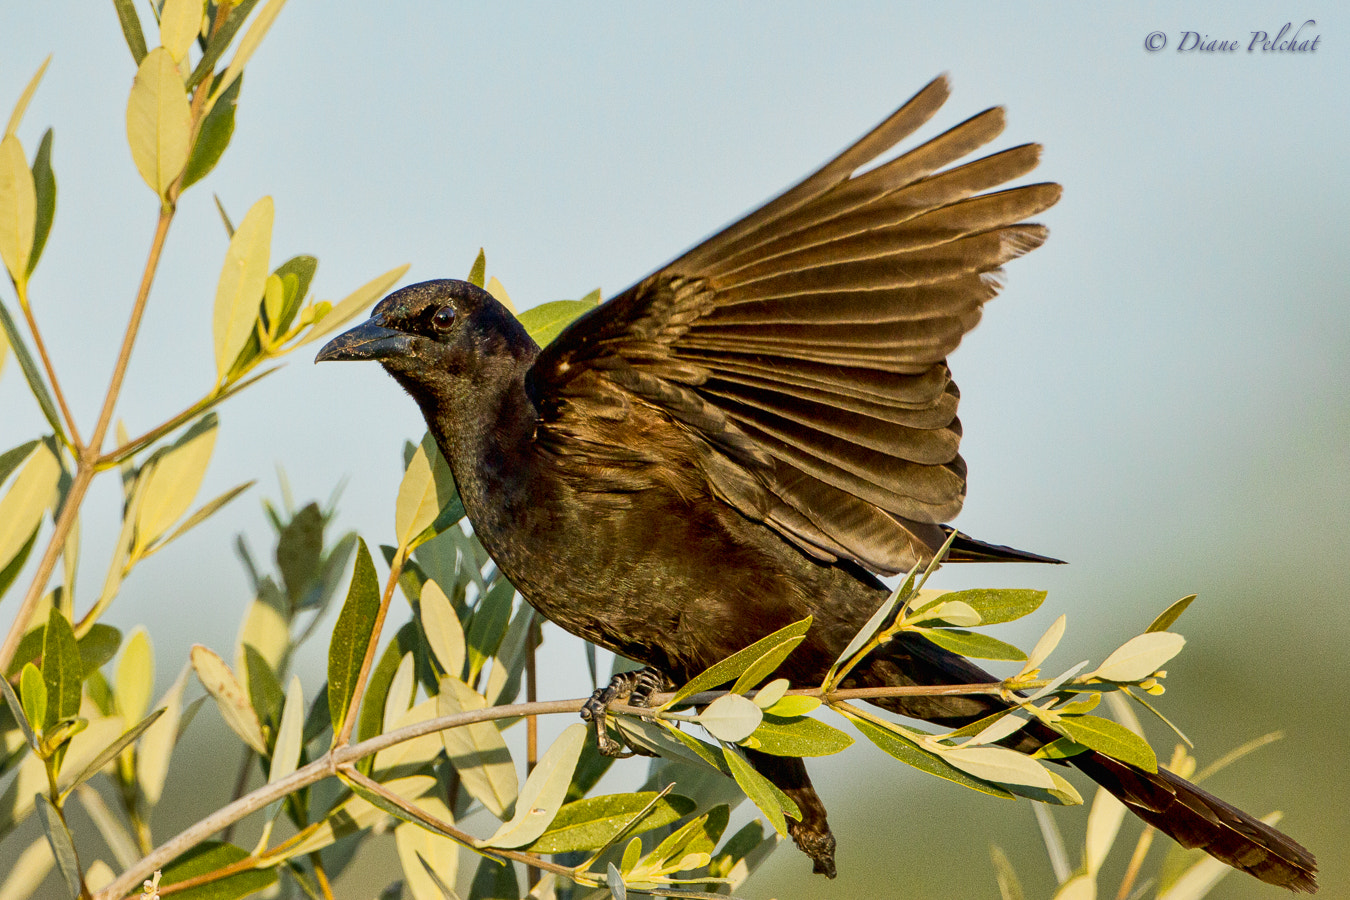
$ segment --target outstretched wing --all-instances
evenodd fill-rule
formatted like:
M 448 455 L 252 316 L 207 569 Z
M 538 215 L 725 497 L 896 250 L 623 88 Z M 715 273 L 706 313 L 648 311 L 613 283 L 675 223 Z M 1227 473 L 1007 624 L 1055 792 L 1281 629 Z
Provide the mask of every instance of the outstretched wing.
M 624 418 L 639 403 L 676 422 L 695 445 L 698 472 L 722 499 L 822 560 L 851 559 L 874 571 L 894 574 L 933 554 L 963 502 L 967 478 L 959 446 L 958 391 L 944 362 L 1000 287 L 1001 265 L 1042 244 L 1047 229 L 1021 221 L 1054 205 L 1061 192 L 1056 184 L 1038 184 L 989 192 L 1035 168 L 1040 147 L 1022 145 L 958 166 L 952 164 L 999 135 L 1005 122 L 1001 108 L 988 110 L 888 162 L 855 175 L 927 121 L 949 96 L 946 80 L 940 76 L 865 137 L 802 182 L 579 319 L 542 352 L 528 375 L 528 388 L 542 415 L 538 438 L 560 452 L 624 460 L 620 426 L 609 448 L 603 433 L 585 423 Z

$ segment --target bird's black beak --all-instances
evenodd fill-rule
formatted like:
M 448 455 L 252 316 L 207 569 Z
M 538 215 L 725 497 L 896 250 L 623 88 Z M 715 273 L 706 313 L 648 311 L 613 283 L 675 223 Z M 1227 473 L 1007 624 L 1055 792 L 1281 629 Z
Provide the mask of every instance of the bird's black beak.
M 408 334 L 382 326 L 373 318 L 341 334 L 326 344 L 316 356 L 315 362 L 331 361 L 376 360 L 407 355 L 411 350 L 411 338 Z

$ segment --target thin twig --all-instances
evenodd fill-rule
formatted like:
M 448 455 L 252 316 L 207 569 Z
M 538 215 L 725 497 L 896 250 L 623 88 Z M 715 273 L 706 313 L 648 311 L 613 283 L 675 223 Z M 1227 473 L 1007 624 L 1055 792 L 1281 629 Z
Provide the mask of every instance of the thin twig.
M 48 381 L 69 433 L 69 446 L 78 458 L 83 449 L 83 445 L 75 419 L 66 401 L 44 341 L 30 306 L 26 282 L 15 282 L 16 293 L 32 339 L 47 376 Z

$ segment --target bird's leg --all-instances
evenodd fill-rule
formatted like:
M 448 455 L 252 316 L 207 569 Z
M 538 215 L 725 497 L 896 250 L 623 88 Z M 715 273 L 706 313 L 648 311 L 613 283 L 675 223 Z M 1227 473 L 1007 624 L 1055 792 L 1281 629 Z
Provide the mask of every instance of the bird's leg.
M 629 706 L 648 707 L 651 695 L 666 686 L 667 680 L 663 673 L 653 667 L 646 667 L 640 670 L 619 673 L 613 676 L 607 686 L 594 692 L 586 702 L 581 711 L 582 718 L 593 725 L 597 738 L 598 748 L 602 755 L 615 758 L 625 758 L 641 751 L 631 750 L 625 751 L 623 745 L 609 736 L 606 726 L 606 716 L 609 705 L 621 696 L 627 695 Z

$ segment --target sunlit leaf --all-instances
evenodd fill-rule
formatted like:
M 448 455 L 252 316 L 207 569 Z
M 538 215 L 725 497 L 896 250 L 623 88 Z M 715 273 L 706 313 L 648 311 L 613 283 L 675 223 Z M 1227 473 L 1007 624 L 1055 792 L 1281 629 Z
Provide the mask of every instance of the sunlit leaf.
M 773 649 L 789 643 L 795 646 L 810 628 L 813 619 L 809 617 L 779 629 L 729 657 L 713 665 L 678 690 L 673 698 L 661 707 L 666 708 L 676 705 L 684 698 L 703 691 L 712 689 L 738 678 L 753 665 Z
M 597 305 L 600 299 L 598 289 L 580 300 L 560 300 L 544 303 L 522 312 L 517 317 L 530 335 L 541 347 L 546 346 L 571 322 Z
M 261 755 L 266 755 L 267 749 L 258 716 L 243 688 L 229 668 L 218 655 L 198 643 L 191 648 L 190 655 L 192 666 L 202 684 L 215 700 L 225 722 L 246 744 Z
M 853 739 L 843 732 L 812 718 L 785 718 L 766 713 L 762 722 L 748 738 L 743 741 L 744 746 L 774 755 L 784 756 L 809 757 L 831 755 L 846 749 L 854 743 Z
M 494 656 L 499 648 L 510 621 L 515 589 L 505 577 L 500 577 L 492 585 L 479 602 L 469 623 L 466 636 L 469 681 L 475 680 L 486 661 Z
M 286 0 L 269 0 L 244 34 L 234 55 L 223 76 L 214 88 L 209 102 L 213 103 L 217 101 L 222 91 L 230 87 L 235 79 L 240 77 L 247 63 L 265 36 Z
M 805 634 L 786 640 L 770 648 L 749 666 L 736 680 L 731 690 L 736 693 L 746 693 L 775 671 L 787 657 L 804 639 Z
M 697 721 L 715 738 L 732 743 L 744 740 L 758 727 L 763 719 L 762 711 L 749 699 L 738 694 L 727 694 L 715 700 L 697 716 Z
M 628 794 L 613 794 L 585 798 L 563 805 L 558 811 L 544 834 L 526 848 L 533 853 L 558 853 L 597 849 L 611 842 L 632 822 L 633 818 L 649 806 L 650 810 L 628 832 L 638 833 L 668 825 L 694 810 L 695 802 L 685 797 L 671 794 L 658 799 L 655 790 Z
M 766 708 L 764 712 L 783 718 L 793 718 L 809 714 L 822 705 L 820 698 L 811 696 L 792 695 L 783 697 L 772 705 Z
M 64 429 L 50 392 L 47 387 L 43 374 L 28 349 L 24 340 L 4 303 L 0 301 L 0 327 L 3 327 L 6 341 L 13 351 L 30 390 L 52 431 L 58 435 L 64 435 Z
M 1093 675 L 1104 680 L 1123 682 L 1139 681 L 1146 678 L 1159 669 L 1182 649 L 1186 639 L 1179 634 L 1162 631 L 1153 631 L 1135 637 L 1110 654 Z
M 422 766 L 435 760 L 445 745 L 438 733 L 432 732 L 412 739 L 403 741 L 376 754 L 372 770 L 383 780 L 387 779 L 387 772 L 397 767 Z M 405 706 L 401 712 L 397 710 L 398 703 L 386 710 L 388 714 L 386 733 L 422 723 L 437 717 L 441 708 L 434 697 L 417 704 L 410 709 Z
M 216 841 L 207 841 L 187 851 L 165 867 L 160 882 L 161 889 L 211 872 L 248 858 L 248 852 L 237 846 Z M 237 900 L 267 888 L 276 882 L 278 877 L 276 870 L 272 868 L 244 869 L 233 875 L 170 894 L 177 900 Z
M 176 62 L 182 63 L 188 51 L 200 33 L 204 11 L 204 0 L 164 0 L 159 21 L 161 45 L 168 50 Z
M 664 839 L 642 862 L 637 877 L 666 876 L 688 869 L 701 868 L 709 863 L 717 842 L 725 830 L 729 816 L 729 806 L 721 804 L 677 829 Z
M 436 535 L 425 533 L 438 517 L 442 509 L 457 497 L 454 478 L 431 434 L 427 431 L 407 467 L 400 485 L 396 504 L 395 533 L 400 546 L 410 548 Z
M 169 775 L 169 761 L 173 754 L 174 745 L 178 742 L 178 724 L 181 720 L 182 710 L 182 696 L 188 687 L 188 668 L 184 667 L 156 704 L 166 712 L 142 736 L 136 750 L 136 784 L 140 784 L 140 791 L 152 808 L 158 803 L 165 787 L 165 781 Z
M 1125 805 L 1103 788 L 1098 788 L 1088 818 L 1085 843 L 1084 864 L 1089 874 L 1094 874 L 1098 872 L 1114 842 L 1126 812 Z
M 1020 673 L 1028 673 L 1038 668 L 1053 651 L 1063 636 L 1066 626 L 1066 616 L 1061 614 L 1037 642 L 1022 669 Z
M 340 839 L 370 827 L 386 819 L 387 813 L 356 795 L 350 795 L 337 805 L 319 822 L 311 825 L 266 853 L 260 862 L 274 862 L 308 854 L 328 846 Z M 437 778 L 427 775 L 415 775 L 384 782 L 385 789 L 403 798 L 418 798 L 437 785 Z
M 13 279 L 21 284 L 27 281 L 28 263 L 34 240 L 37 212 L 37 200 L 33 176 L 18 137 L 11 134 L 0 139 L 0 257 Z
M 286 692 L 283 710 L 277 730 L 268 775 L 268 783 L 272 784 L 292 774 L 298 768 L 302 747 L 303 726 L 305 719 L 305 705 L 302 686 L 298 676 L 292 676 Z
M 480 846 L 510 849 L 523 846 L 537 839 L 545 830 L 562 804 L 586 738 L 587 728 L 583 723 L 574 723 L 566 728 L 545 753 L 527 779 L 518 796 L 512 818 L 501 826 L 492 836 L 481 842 Z
M 128 639 L 117 667 L 114 689 L 118 712 L 129 721 L 137 721 L 143 718 L 149 707 L 154 679 L 154 667 L 153 650 L 148 632 L 139 625 Z
M 167 197 L 169 187 L 184 169 L 188 159 L 192 126 L 190 105 L 177 65 L 170 52 L 162 47 L 149 51 L 139 65 L 127 107 L 127 133 L 133 159 L 140 174 L 150 188 L 163 198 Z
M 1026 661 L 1026 654 L 1018 648 L 985 634 L 961 629 L 935 628 L 922 628 L 918 633 L 939 646 L 963 656 L 986 659 Z
M 457 842 L 413 823 L 398 824 L 394 830 L 395 844 L 404 875 L 405 886 L 411 893 L 414 900 L 446 900 L 440 884 L 451 885 L 455 884 L 460 846 Z M 418 806 L 432 816 L 448 823 L 454 821 L 451 812 L 438 797 L 428 796 L 418 801 Z
M 906 580 L 896 587 L 885 601 L 881 603 L 861 629 L 852 638 L 831 666 L 826 681 L 832 680 L 838 670 L 861 650 L 889 620 L 902 599 L 912 587 L 915 571 L 911 571 Z
M 145 482 L 136 515 L 136 536 L 133 554 L 143 551 L 166 532 L 190 507 L 204 479 L 213 452 L 219 420 L 215 413 L 208 413 L 199 420 L 165 451 L 156 454 L 141 475 Z
M 519 790 L 516 770 L 500 732 L 492 722 L 481 722 L 466 726 L 446 729 L 440 732 L 446 751 L 466 790 L 496 817 L 505 820 L 507 811 L 516 802 Z M 441 679 L 437 697 L 439 714 L 446 715 L 486 708 L 486 700 L 456 677 L 447 676 Z
M 240 0 L 232 5 L 223 23 L 213 31 L 208 44 L 187 82 L 188 89 L 192 90 L 208 76 L 214 74 L 216 65 L 252 11 L 258 0 Z
M 16 104 L 9 119 L 4 133 L 6 137 L 16 134 L 24 114 L 51 60 L 50 53 L 29 81 Z
M 83 678 L 83 665 L 74 632 L 69 622 L 55 605 L 50 611 L 42 647 L 42 673 L 47 692 L 47 726 L 79 713 L 81 689 Z
M 435 581 L 427 581 L 423 586 L 420 598 L 421 620 L 427 641 L 443 672 L 459 677 L 463 674 L 466 652 L 465 637 L 462 626 L 452 604 Z
M 480 248 L 466 280 L 470 283 L 480 288 L 484 287 L 486 272 L 486 262 L 484 249 Z
M 517 311 L 512 301 L 501 282 L 494 276 L 488 280 L 485 290 L 504 306 L 514 315 L 518 315 Z
M 0 689 L 3 693 L 11 714 L 20 727 L 26 743 L 35 751 L 39 748 L 39 742 L 34 729 L 41 728 L 46 712 L 46 690 L 41 678 L 40 671 L 29 662 L 21 669 L 20 684 L 20 694 L 16 694 L 9 682 L 8 678 L 0 678 Z
M 128 746 L 137 739 L 163 715 L 164 709 L 158 709 L 142 719 L 135 725 L 124 732 L 116 739 L 101 750 L 97 756 L 82 769 L 79 773 L 69 780 L 63 778 L 60 786 L 63 795 L 68 793 L 73 789 L 95 775 L 122 752 Z
M 40 821 L 55 859 L 57 867 L 65 882 L 68 894 L 72 898 L 80 896 L 82 885 L 80 869 L 72 837 L 56 809 L 45 795 L 39 794 L 36 798 L 36 807 Z
M 944 595 L 944 600 L 965 602 L 978 613 L 983 625 L 997 624 L 1021 618 L 1035 611 L 1042 603 L 1047 595 L 1045 591 L 1014 589 L 974 589 L 962 591 L 951 592 Z
M 54 499 L 61 472 L 59 461 L 44 442 L 34 445 L 29 456 L 0 502 L 0 565 L 6 565 L 17 556 L 31 538 Z
M 218 377 L 224 379 L 254 331 L 268 274 L 274 215 L 274 205 L 271 196 L 264 196 L 251 207 L 231 237 L 217 286 L 213 319 L 214 351 Z
M 336 304 L 306 332 L 296 346 L 307 344 L 338 328 L 387 292 L 389 288 L 404 275 L 410 266 L 405 264 L 391 270 L 363 285 Z
M 329 647 L 328 676 L 328 702 L 335 735 L 340 731 L 355 691 L 356 680 L 372 635 L 380 603 L 379 585 L 371 556 L 363 540 L 358 540 L 357 557 L 346 600 L 339 615 Z
M 1077 743 L 1150 772 L 1157 772 L 1156 756 L 1145 740 L 1125 727 L 1109 719 L 1095 716 L 1062 716 L 1052 726 Z

